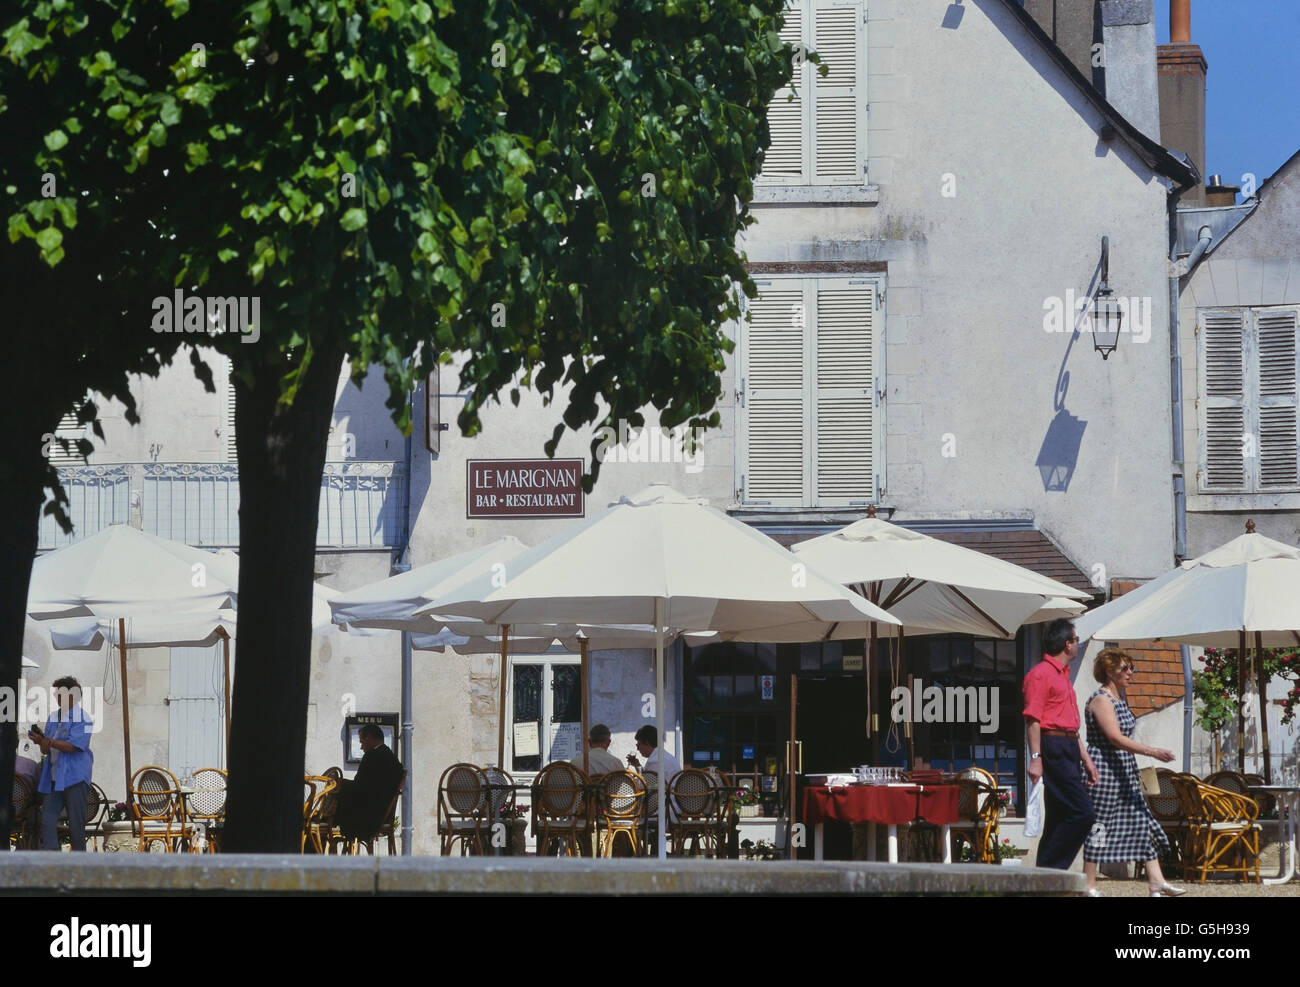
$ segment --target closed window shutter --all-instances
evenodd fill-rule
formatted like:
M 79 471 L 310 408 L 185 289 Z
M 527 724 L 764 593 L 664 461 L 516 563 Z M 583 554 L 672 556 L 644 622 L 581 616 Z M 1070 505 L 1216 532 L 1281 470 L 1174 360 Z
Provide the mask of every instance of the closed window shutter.
M 226 385 L 223 398 L 222 417 L 222 436 L 226 463 L 237 463 L 237 458 L 235 427 L 235 389 L 229 374 L 233 368 L 227 360 Z
M 805 496 L 806 424 L 805 374 L 808 315 L 805 308 L 804 291 L 798 281 L 782 281 L 762 288 L 759 297 L 750 303 L 750 322 L 745 328 L 742 370 L 744 385 L 745 451 L 743 461 L 745 500 L 788 505 L 802 505 Z
M 874 339 L 875 285 L 841 280 L 818 281 L 816 306 L 815 455 L 816 506 L 830 506 L 875 500 Z
M 809 173 L 807 158 L 810 152 L 804 136 L 806 132 L 806 118 L 810 103 L 804 99 L 810 69 L 807 63 L 795 66 L 789 87 L 778 90 L 769 104 L 767 114 L 771 143 L 765 154 L 762 176 L 768 179 L 778 178 L 792 184 L 805 182 Z M 800 4 L 792 3 L 787 5 L 784 24 L 779 33 L 783 42 L 796 48 L 807 48 L 804 24 L 809 12 Z
M 1245 491 L 1248 482 L 1243 438 L 1247 432 L 1248 408 L 1245 373 L 1246 336 L 1242 310 L 1201 311 L 1198 316 L 1201 364 L 1203 368 L 1203 415 L 1202 424 L 1204 468 L 1202 487 L 1208 491 Z
M 859 142 L 864 132 L 860 88 L 865 82 L 865 66 L 861 64 L 863 8 L 860 0 L 812 0 L 812 46 L 828 71 L 824 77 L 816 67 L 810 70 L 813 81 L 813 180 L 815 184 L 851 184 L 865 181 L 860 165 Z
M 1300 481 L 1298 473 L 1297 398 L 1297 333 L 1299 328 L 1296 309 L 1263 309 L 1255 312 L 1258 345 L 1259 377 L 1259 485 L 1261 489 L 1296 486 Z
M 63 415 L 54 434 L 55 438 L 49 448 L 49 462 L 56 467 L 85 465 L 87 461 L 75 445 L 75 440 L 86 438 L 88 427 L 79 423 L 77 414 L 74 412 Z M 66 447 L 58 440 L 70 440 Z

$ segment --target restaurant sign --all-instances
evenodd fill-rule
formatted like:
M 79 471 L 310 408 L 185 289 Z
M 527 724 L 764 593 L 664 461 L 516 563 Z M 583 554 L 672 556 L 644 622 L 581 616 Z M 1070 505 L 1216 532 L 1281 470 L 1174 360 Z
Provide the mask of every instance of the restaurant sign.
M 585 503 L 581 482 L 585 460 L 579 459 L 544 459 L 468 460 L 467 465 L 467 518 L 507 517 L 513 518 L 585 517 Z

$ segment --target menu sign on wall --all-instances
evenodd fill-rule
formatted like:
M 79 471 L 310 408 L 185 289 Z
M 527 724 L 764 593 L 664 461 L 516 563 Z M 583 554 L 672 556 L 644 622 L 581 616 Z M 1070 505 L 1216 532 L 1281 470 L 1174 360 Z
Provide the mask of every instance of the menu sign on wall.
M 585 462 L 580 459 L 472 460 L 467 461 L 467 518 L 509 517 L 516 518 L 585 517 L 585 502 L 580 482 Z

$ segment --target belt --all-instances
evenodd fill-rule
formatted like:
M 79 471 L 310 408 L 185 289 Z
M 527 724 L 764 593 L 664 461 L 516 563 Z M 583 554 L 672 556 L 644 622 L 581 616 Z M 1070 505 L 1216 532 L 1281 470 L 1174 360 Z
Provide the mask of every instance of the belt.
M 1078 739 L 1078 731 L 1074 731 L 1059 729 L 1044 729 L 1040 731 L 1042 736 L 1057 736 L 1068 737 Z

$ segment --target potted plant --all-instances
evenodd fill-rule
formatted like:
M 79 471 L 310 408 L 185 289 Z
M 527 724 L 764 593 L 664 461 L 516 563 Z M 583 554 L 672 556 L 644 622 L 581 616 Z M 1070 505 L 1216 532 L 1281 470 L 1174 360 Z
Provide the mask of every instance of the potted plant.
M 1020 866 L 1022 858 L 1027 855 L 1028 850 L 1013 845 L 1010 839 L 1005 839 L 996 847 L 1000 865 Z
M 751 786 L 742 786 L 733 798 L 733 805 L 739 817 L 757 817 L 762 813 L 761 797 Z

